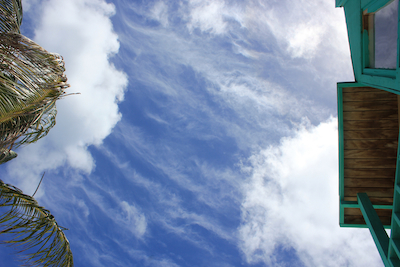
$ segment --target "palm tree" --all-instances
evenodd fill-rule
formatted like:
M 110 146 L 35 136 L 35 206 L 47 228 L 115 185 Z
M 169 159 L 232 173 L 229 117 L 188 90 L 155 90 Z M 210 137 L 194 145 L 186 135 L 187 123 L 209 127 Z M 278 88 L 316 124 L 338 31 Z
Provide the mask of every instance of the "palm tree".
M 0 207 L 8 210 L 0 216 L 0 234 L 8 234 L 14 236 L 11 240 L 1 242 L 11 245 L 19 246 L 20 250 L 17 252 L 33 251 L 24 256 L 23 260 L 34 266 L 53 266 L 68 267 L 73 266 L 73 258 L 69 243 L 62 230 L 55 220 L 53 215 L 49 211 L 38 205 L 37 201 L 32 197 L 23 193 L 12 185 L 6 184 L 0 179 Z
M 45 136 L 55 124 L 56 111 L 55 102 L 65 94 L 65 89 L 69 86 L 66 82 L 64 63 L 61 56 L 48 52 L 31 40 L 20 34 L 20 27 L 22 20 L 22 7 L 21 0 L 0 0 L 0 164 L 15 158 L 16 154 L 11 148 L 34 142 Z M 38 266 L 73 266 L 73 260 L 69 243 L 62 230 L 49 211 L 38 205 L 37 201 L 31 196 L 23 194 L 21 190 L 0 180 L 0 207 L 3 212 L 0 216 L 0 234 L 12 236 L 12 238 L 1 242 L 19 248 L 18 252 L 25 252 L 26 254 L 23 258 L 26 264 Z
M 22 18 L 22 6 L 20 0 L 0 0 L 0 7 L 0 148 L 14 148 L 26 143 L 35 142 L 46 135 L 55 124 L 56 111 L 55 104 L 56 100 L 63 96 L 67 87 L 64 64 L 61 56 L 48 52 L 28 38 L 19 33 L 19 28 Z

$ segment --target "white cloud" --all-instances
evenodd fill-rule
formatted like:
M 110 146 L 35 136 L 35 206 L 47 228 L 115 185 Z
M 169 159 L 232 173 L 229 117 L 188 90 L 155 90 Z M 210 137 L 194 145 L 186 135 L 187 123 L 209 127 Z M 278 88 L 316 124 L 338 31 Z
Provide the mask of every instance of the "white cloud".
M 111 56 L 118 52 L 119 47 L 118 36 L 113 32 L 113 28 L 110 18 L 115 12 L 114 6 L 102 0 L 53 0 L 40 3 L 40 7 L 36 6 L 32 12 L 41 12 L 36 14 L 38 26 L 35 31 L 35 41 L 49 51 L 59 53 L 64 57 L 68 82 L 72 85 L 66 93 L 81 93 L 77 95 L 68 96 L 58 101 L 57 125 L 50 131 L 49 135 L 37 143 L 18 151 L 19 157 L 9 165 L 9 170 L 21 179 L 26 178 L 24 169 L 31 169 L 30 175 L 37 177 L 39 172 L 48 168 L 55 168 L 65 163 L 84 172 L 89 172 L 94 168 L 95 164 L 90 154 L 87 150 L 87 146 L 101 144 L 103 139 L 110 134 L 111 130 L 120 119 L 121 115 L 118 110 L 118 102 L 123 99 L 124 89 L 127 84 L 127 76 L 122 72 L 117 70 L 109 60 Z M 31 0 L 23 3 L 39 5 Z M 25 189 L 32 186 L 25 183 Z M 34 177 L 33 184 L 39 179 Z
M 150 14 L 153 18 L 157 20 L 165 27 L 167 27 L 169 23 L 168 12 L 168 7 L 164 2 L 160 1 L 153 6 L 153 7 L 150 12 Z
M 187 26 L 190 31 L 192 31 L 196 28 L 198 28 L 203 32 L 209 32 L 217 35 L 226 33 L 228 29 L 228 25 L 227 20 L 234 20 L 240 23 L 240 19 L 239 11 L 235 7 L 231 6 L 225 4 L 225 1 L 217 0 L 192 0 L 188 2 L 190 11 L 189 20 Z
M 254 1 L 253 5 L 249 5 L 243 19 L 243 25 L 256 33 L 271 32 L 278 41 L 290 54 L 294 58 L 300 57 L 309 58 L 315 57 L 321 49 L 332 46 L 341 53 L 348 53 L 348 43 L 336 40 L 331 43 L 326 41 L 333 36 L 345 36 L 347 35 L 344 17 L 342 9 L 334 9 L 332 1 L 328 0 L 309 1 L 305 0 L 296 1 L 288 0 L 282 1 Z M 265 36 L 270 39 L 270 34 Z
M 250 165 L 242 169 L 251 176 L 244 188 L 245 197 L 242 206 L 242 224 L 239 230 L 241 241 L 241 247 L 249 263 L 264 262 L 270 266 L 275 266 L 279 265 L 274 253 L 278 247 L 294 248 L 300 260 L 307 266 L 379 266 L 381 262 L 378 252 L 367 229 L 348 229 L 339 227 L 338 210 L 338 148 L 337 123 L 336 119 L 332 118 L 315 127 L 303 123 L 291 138 L 283 138 L 278 146 L 272 146 L 250 157 Z
M 133 204 L 131 205 L 126 202 L 127 201 L 121 201 L 120 204 L 122 212 L 116 217 L 117 221 L 118 221 L 123 224 L 137 237 L 141 237 L 145 234 L 147 226 L 147 224 L 145 216 L 137 210 L 137 209 Z
M 80 199 L 77 200 L 75 197 L 74 200 L 75 200 L 77 204 L 76 204 L 79 208 L 83 214 L 86 219 L 87 219 L 88 215 L 89 217 L 90 211 L 88 207 L 84 201 Z
M 220 34 L 224 32 L 226 27 L 226 23 L 224 20 L 223 12 L 224 8 L 224 3 L 221 1 L 192 1 L 191 3 L 193 7 L 191 11 L 190 18 L 191 16 L 191 21 L 188 25 L 188 29 L 192 30 L 197 27 L 201 29 L 201 31 L 210 31 L 216 34 Z
M 289 36 L 287 36 L 287 40 L 289 45 L 289 50 L 293 57 L 312 56 L 316 49 L 320 44 L 324 30 L 322 26 L 313 24 L 313 23 L 300 23 L 299 25 L 292 27 L 289 31 Z

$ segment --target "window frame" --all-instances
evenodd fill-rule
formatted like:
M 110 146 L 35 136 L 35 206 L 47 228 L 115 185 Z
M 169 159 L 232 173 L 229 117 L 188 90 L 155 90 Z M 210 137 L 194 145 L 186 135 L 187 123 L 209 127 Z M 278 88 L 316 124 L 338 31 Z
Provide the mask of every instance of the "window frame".
M 371 58 L 374 60 L 371 56 L 370 50 L 375 49 L 373 46 L 375 42 L 370 39 L 375 37 L 371 34 L 369 32 L 373 31 L 374 15 L 375 13 L 389 4 L 394 1 L 392 0 L 376 0 L 370 2 L 362 8 L 362 31 L 361 35 L 362 61 L 362 74 L 373 76 L 377 76 L 391 78 L 396 78 L 399 67 L 400 57 L 399 53 L 400 49 L 399 39 L 400 35 L 400 21 L 399 19 L 400 2 L 398 8 L 398 14 L 397 45 L 397 52 L 396 67 L 395 69 L 375 68 L 370 68 Z M 398 2 L 399 0 L 393 0 Z

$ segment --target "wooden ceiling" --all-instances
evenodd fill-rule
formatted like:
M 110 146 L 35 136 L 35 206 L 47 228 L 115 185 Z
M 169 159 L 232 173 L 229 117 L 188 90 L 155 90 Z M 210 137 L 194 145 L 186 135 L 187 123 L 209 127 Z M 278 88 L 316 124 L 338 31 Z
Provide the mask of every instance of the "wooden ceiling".
M 378 89 L 369 87 L 348 87 L 342 89 L 343 129 L 343 137 L 344 195 L 341 200 L 348 201 L 357 201 L 357 193 L 363 192 L 367 193 L 373 205 L 393 205 L 393 200 L 394 186 L 396 167 L 397 147 L 399 131 L 399 122 L 398 95 Z M 359 208 L 344 208 L 344 224 L 366 224 Z M 382 210 L 376 209 L 377 212 L 380 217 L 383 225 L 391 225 L 391 209 Z

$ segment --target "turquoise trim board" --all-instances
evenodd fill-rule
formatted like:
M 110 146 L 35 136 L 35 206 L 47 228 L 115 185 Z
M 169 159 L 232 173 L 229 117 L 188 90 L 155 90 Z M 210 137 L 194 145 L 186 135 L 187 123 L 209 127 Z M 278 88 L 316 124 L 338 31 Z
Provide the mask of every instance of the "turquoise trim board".
M 342 206 L 345 208 L 360 208 L 358 201 L 341 201 L 340 204 Z M 393 205 L 373 205 L 373 208 L 376 209 L 393 209 Z
M 388 78 L 395 79 L 397 75 L 396 70 L 392 69 L 380 69 L 364 68 L 363 70 L 363 74 L 371 76 L 387 77 Z
M 363 1 L 363 10 L 368 10 L 368 13 L 373 13 L 377 11 L 385 6 L 391 2 L 393 0 L 377 0 L 373 1 L 369 0 L 369 2 L 367 1 Z
M 390 265 L 384 265 L 387 266 L 391 266 L 393 267 L 400 266 L 400 177 L 399 179 L 400 173 L 400 140 L 399 138 L 397 157 L 396 170 L 395 181 L 395 185 L 393 205 L 392 215 L 391 230 L 391 235 L 389 240 L 388 257 Z
M 338 135 L 339 141 L 338 139 L 339 149 L 339 197 L 340 201 L 339 208 L 340 209 L 339 214 L 339 223 L 341 226 L 344 225 L 344 207 L 345 206 L 341 205 L 343 200 L 344 202 L 344 168 L 343 164 L 344 160 L 344 150 L 343 143 L 344 145 L 343 128 L 343 98 L 342 91 L 343 87 L 348 84 L 346 83 L 339 83 L 337 84 L 338 112 Z M 354 83 L 349 83 L 348 85 L 354 85 Z
M 361 75 L 362 64 L 361 45 L 362 19 L 361 4 L 359 0 L 351 0 L 345 2 L 343 6 L 345 15 L 346 23 L 347 27 L 351 58 L 353 66 L 353 70 L 356 81 L 357 81 L 357 77 Z
M 374 208 L 366 193 L 358 193 L 357 196 L 359 205 L 362 212 L 364 218 L 374 240 L 385 266 L 389 266 L 388 254 L 389 248 L 389 238 L 383 226 L 381 221 Z
M 336 0 L 336 7 L 342 7 L 347 1 L 348 0 Z

